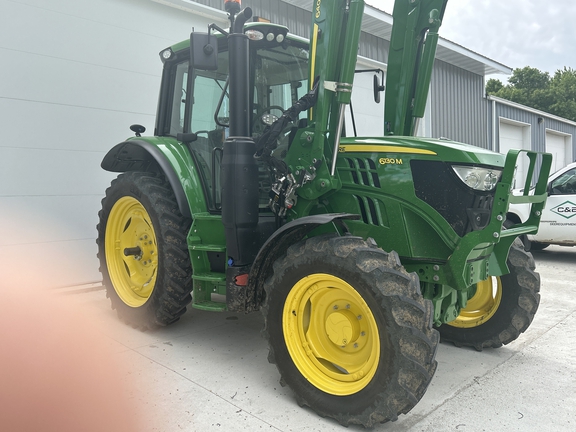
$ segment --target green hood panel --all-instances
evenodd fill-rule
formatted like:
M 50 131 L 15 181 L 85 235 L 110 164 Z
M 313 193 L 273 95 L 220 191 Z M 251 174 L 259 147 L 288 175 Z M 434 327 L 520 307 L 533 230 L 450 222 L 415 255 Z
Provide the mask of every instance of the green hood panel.
M 340 153 L 378 153 L 383 155 L 417 155 L 421 157 L 430 158 L 448 162 L 468 164 L 478 164 L 499 167 L 504 167 L 506 156 L 495 152 L 474 146 L 453 141 L 427 138 L 407 137 L 358 137 L 356 138 L 342 138 L 339 149 Z

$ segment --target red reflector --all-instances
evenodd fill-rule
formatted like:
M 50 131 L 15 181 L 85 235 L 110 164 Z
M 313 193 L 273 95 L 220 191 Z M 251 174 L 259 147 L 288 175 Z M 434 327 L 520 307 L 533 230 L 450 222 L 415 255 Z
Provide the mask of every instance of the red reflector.
M 249 274 L 247 273 L 246 274 L 236 275 L 234 283 L 238 286 L 246 286 L 248 282 Z
M 241 5 L 241 0 L 226 0 L 224 1 L 225 5 L 227 3 L 236 3 L 240 5 Z

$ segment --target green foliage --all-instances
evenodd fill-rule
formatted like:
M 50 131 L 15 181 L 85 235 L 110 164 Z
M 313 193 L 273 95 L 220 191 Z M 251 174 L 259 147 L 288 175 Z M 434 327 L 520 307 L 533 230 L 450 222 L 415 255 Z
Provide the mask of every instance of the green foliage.
M 537 69 L 527 66 L 522 69 L 518 68 L 514 70 L 512 75 L 509 79 L 509 84 L 513 86 L 517 89 L 527 90 L 542 89 L 547 88 L 550 82 L 550 76 L 548 72 L 542 72 Z
M 504 86 L 500 80 L 496 79 L 489 79 L 486 84 L 486 93 L 487 95 L 491 94 L 495 94 L 504 87 Z
M 553 98 L 553 102 L 550 107 L 550 112 L 554 113 L 560 116 L 576 121 L 576 70 L 566 67 L 562 70 L 557 70 L 551 82 L 551 91 Z
M 548 72 L 544 72 L 532 67 L 527 66 L 514 70 L 506 85 L 495 79 L 490 79 L 486 84 L 486 95 L 493 95 L 562 117 L 576 121 L 576 70 L 566 67 L 562 70 L 557 70 L 552 78 Z

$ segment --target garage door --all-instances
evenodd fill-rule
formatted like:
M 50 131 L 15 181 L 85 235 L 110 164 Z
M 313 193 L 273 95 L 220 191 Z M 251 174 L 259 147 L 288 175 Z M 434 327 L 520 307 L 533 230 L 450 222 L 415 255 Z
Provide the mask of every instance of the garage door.
M 555 172 L 561 168 L 565 166 L 570 162 L 567 158 L 567 145 L 566 140 L 567 136 L 547 131 L 546 134 L 546 151 L 552 154 L 553 158 L 551 172 Z
M 530 141 L 530 129 L 529 125 L 525 125 L 513 123 L 509 123 L 501 120 L 500 125 L 500 133 L 499 137 L 500 147 L 500 153 L 506 154 L 510 149 L 525 149 L 529 150 L 531 148 Z M 523 187 L 523 181 L 529 163 L 526 155 L 521 155 L 518 159 L 516 181 L 515 187 L 519 188 Z

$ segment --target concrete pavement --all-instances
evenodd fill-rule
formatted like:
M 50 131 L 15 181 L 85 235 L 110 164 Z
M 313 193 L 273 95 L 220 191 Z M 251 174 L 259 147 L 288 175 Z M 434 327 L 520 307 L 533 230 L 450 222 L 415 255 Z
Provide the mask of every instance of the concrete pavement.
M 267 360 L 268 346 L 260 334 L 262 319 L 260 314 L 240 315 L 191 310 L 175 325 L 152 332 L 140 332 L 120 322 L 109 306 L 104 291 L 92 289 L 74 293 L 75 299 L 89 311 L 120 362 L 129 366 L 132 399 L 137 405 L 144 424 L 143 431 L 321 431 L 346 430 L 334 421 L 321 418 L 311 411 L 297 406 L 291 390 L 280 386 L 278 371 Z M 530 328 L 516 341 L 499 349 L 478 352 L 445 344 L 439 345 L 437 372 L 425 396 L 412 411 L 395 422 L 376 426 L 375 431 L 576 431 L 576 294 L 576 248 L 551 247 L 534 255 L 542 279 L 540 308 Z M 364 430 L 356 426 L 347 430 Z

